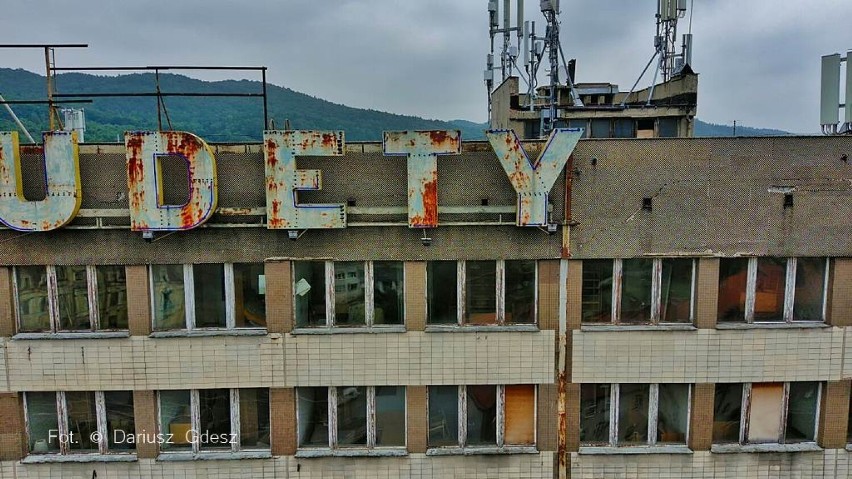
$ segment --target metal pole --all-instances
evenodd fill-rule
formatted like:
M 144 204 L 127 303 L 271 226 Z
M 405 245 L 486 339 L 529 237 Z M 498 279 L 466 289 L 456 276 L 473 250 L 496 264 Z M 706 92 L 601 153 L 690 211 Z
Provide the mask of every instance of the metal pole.
M 47 94 L 48 104 L 49 128 L 52 132 L 54 129 L 54 116 L 53 93 L 53 87 L 51 67 L 50 56 L 50 52 L 51 48 L 45 45 L 44 50 L 45 55 L 46 75 Z
M 17 125 L 20 128 L 31 143 L 36 143 L 35 141 L 28 131 L 22 123 L 17 116 L 3 97 L 0 93 L 0 101 L 2 101 L 5 107 L 10 114 Z
M 263 67 L 262 72 L 262 83 L 263 103 L 264 125 L 264 129 L 268 128 L 269 121 L 268 116 L 267 90 L 266 69 L 267 67 Z

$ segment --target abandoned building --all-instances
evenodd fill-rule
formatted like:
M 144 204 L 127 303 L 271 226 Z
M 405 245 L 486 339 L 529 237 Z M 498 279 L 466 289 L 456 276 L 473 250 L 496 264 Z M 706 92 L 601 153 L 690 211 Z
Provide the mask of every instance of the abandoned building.
M 318 477 L 640 478 L 845 477 L 852 473 L 850 391 L 852 380 L 852 234 L 848 155 L 852 137 L 581 139 L 577 130 L 557 130 L 549 141 L 527 140 L 514 149 L 509 132 L 496 132 L 489 142 L 462 142 L 456 132 L 388 133 L 383 143 L 345 143 L 342 134 L 268 132 L 265 144 L 207 145 L 189 134 L 129 134 L 124 144 L 79 144 L 79 186 L 55 181 L 50 155 L 77 154 L 69 138 L 46 136 L 44 147 L 22 147 L 17 167 L 10 134 L 2 138 L 0 217 L 7 226 L 0 234 L 0 478 Z M 552 184 L 523 195 L 504 159 L 525 153 L 555 167 Z M 79 211 L 58 212 L 77 198 Z M 560 134 L 575 140 L 559 146 Z

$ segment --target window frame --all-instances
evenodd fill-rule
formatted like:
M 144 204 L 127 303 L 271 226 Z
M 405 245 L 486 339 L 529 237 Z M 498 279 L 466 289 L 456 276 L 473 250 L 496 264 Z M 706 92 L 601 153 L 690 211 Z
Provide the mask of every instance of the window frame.
M 297 448 L 296 457 L 352 456 L 403 456 L 408 454 L 408 389 L 405 385 L 391 386 L 403 389 L 404 417 L 404 444 L 397 446 L 381 446 L 376 444 L 376 388 L 385 386 L 363 386 L 367 392 L 367 412 L 366 416 L 367 444 L 352 446 L 338 446 L 337 388 L 347 386 L 326 386 L 328 413 L 328 446 L 307 446 L 300 444 L 298 435 L 300 418 L 298 388 L 296 388 L 296 422 Z M 310 389 L 317 386 L 309 386 L 305 389 Z
M 533 321 L 528 323 L 516 322 L 506 322 L 506 259 L 496 260 L 495 299 L 497 322 L 490 324 L 471 324 L 466 322 L 467 288 L 467 260 L 456 260 L 456 303 L 457 315 L 455 324 L 435 323 L 429 323 L 429 298 L 428 277 L 426 281 L 425 301 L 427 328 L 467 328 L 471 329 L 484 328 L 538 328 L 539 322 L 539 260 L 508 260 L 512 261 L 531 261 L 534 265 Z
M 598 449 L 602 449 L 623 451 L 633 449 L 659 449 L 688 448 L 691 434 L 692 404 L 694 385 L 688 383 L 686 431 L 684 443 L 669 443 L 657 444 L 659 409 L 659 385 L 669 383 L 647 383 L 649 387 L 648 414 L 648 439 L 646 444 L 634 444 L 620 445 L 618 440 L 619 434 L 618 426 L 620 411 L 620 389 L 621 383 L 610 383 L 609 414 L 609 425 L 608 444 L 603 445 L 599 444 L 586 443 L 587 445 L 581 442 L 580 446 L 581 452 Z M 582 400 L 580 400 L 580 406 L 582 414 Z
M 173 457 L 185 457 L 190 454 L 192 458 L 214 457 L 224 454 L 229 456 L 246 455 L 257 456 L 271 456 L 271 442 L 268 448 L 241 448 L 240 399 L 240 389 L 270 389 L 266 388 L 207 388 L 211 389 L 227 389 L 229 393 L 229 406 L 231 430 L 231 450 L 217 449 L 201 449 L 201 442 L 197 440 L 190 440 L 190 450 L 170 450 L 162 448 L 162 443 L 158 445 L 158 459 Z M 190 432 L 195 431 L 199 434 L 203 434 L 201 430 L 200 399 L 200 389 L 194 388 L 188 390 L 190 394 Z M 162 422 L 162 402 L 161 393 L 165 390 L 157 390 L 157 428 L 166 440 L 170 438 Z M 270 390 L 269 400 L 270 436 L 272 433 L 272 399 Z
M 198 263 L 205 264 L 223 265 L 225 308 L 225 326 L 217 327 L 196 327 L 195 322 L 196 318 L 195 289 L 193 269 L 194 264 L 161 263 L 149 264 L 148 271 L 149 305 L 151 309 L 150 316 L 152 335 L 184 334 L 194 332 L 242 332 L 248 334 L 265 333 L 268 327 L 236 327 L 236 290 L 233 261 L 226 263 Z M 178 265 L 182 267 L 182 276 L 184 288 L 184 327 L 176 329 L 158 329 L 156 323 L 156 303 L 153 270 L 154 266 L 166 266 L 169 265 Z
M 478 453 L 485 454 L 538 453 L 538 409 L 539 389 L 537 384 L 529 384 L 534 390 L 533 402 L 534 406 L 533 425 L 533 433 L 534 443 L 530 445 L 505 445 L 505 438 L 505 389 L 506 385 L 481 385 L 497 387 L 496 423 L 496 445 L 468 445 L 467 430 L 467 403 L 467 385 L 458 385 L 458 431 L 457 444 L 448 446 L 428 446 L 428 428 L 427 426 L 427 455 L 448 455 Z M 427 387 L 426 420 L 428 426 L 429 422 L 429 387 Z
M 783 383 L 781 418 L 780 416 L 779 440 L 775 442 L 748 442 L 748 435 L 750 424 L 753 382 L 743 383 L 739 437 L 737 443 L 721 443 L 713 444 L 714 447 L 731 448 L 757 448 L 769 446 L 788 446 L 816 444 L 820 426 L 819 421 L 823 388 L 823 381 L 806 381 L 818 383 L 816 405 L 814 416 L 814 440 L 786 443 L 785 439 L 789 409 L 790 390 L 791 382 L 787 381 Z
M 757 291 L 757 272 L 759 259 L 773 257 L 748 257 L 747 280 L 745 294 L 745 309 L 743 318 L 732 321 L 723 321 L 719 319 L 718 323 L 726 326 L 739 324 L 758 325 L 794 324 L 805 325 L 824 324 L 827 318 L 828 298 L 831 268 L 831 257 L 824 257 L 825 269 L 823 281 L 821 320 L 794 320 L 795 295 L 798 257 L 778 258 L 786 260 L 785 271 L 784 301 L 781 321 L 755 321 L 755 307 Z
M 110 450 L 105 397 L 105 391 L 68 391 L 73 392 L 94 393 L 97 430 L 99 436 L 97 452 L 77 452 L 70 450 L 68 441 L 63 441 L 58 438 L 59 452 L 33 452 L 29 447 L 31 433 L 30 424 L 28 392 L 24 392 L 24 416 L 26 424 L 27 450 L 27 457 L 44 458 L 48 461 L 52 458 L 60 461 L 65 458 L 72 461 L 76 458 L 82 457 L 91 458 L 108 457 L 123 458 L 136 458 L 135 442 L 133 449 L 122 449 Z M 68 437 L 69 430 L 68 417 L 68 411 L 65 391 L 56 391 L 55 396 L 55 403 L 57 419 L 57 431 L 58 437 Z M 136 431 L 126 433 L 135 435 Z
M 586 322 L 581 323 L 583 327 L 608 326 L 629 327 L 658 326 L 673 327 L 694 325 L 696 316 L 697 296 L 697 271 L 698 263 L 697 258 L 677 257 L 655 258 L 641 258 L 612 258 L 612 272 L 611 317 L 610 323 Z M 651 315 L 647 320 L 640 323 L 636 322 L 621 322 L 621 305 L 623 285 L 623 263 L 626 259 L 652 259 L 651 297 Z M 663 260 L 688 260 L 692 261 L 690 288 L 690 312 L 688 321 L 672 322 L 662 322 L 660 318 L 662 313 L 662 280 Z
M 290 283 L 292 287 L 292 311 L 295 331 L 302 332 L 332 331 L 339 332 L 350 331 L 355 332 L 367 330 L 378 331 L 403 331 L 406 326 L 408 305 L 405 299 L 406 269 L 404 261 L 390 260 L 364 260 L 364 297 L 365 319 L 364 325 L 336 325 L 335 320 L 335 302 L 336 296 L 335 285 L 335 263 L 346 261 L 304 259 L 306 260 L 293 260 L 294 265 L 291 269 Z M 297 281 L 295 263 L 300 262 L 324 262 L 325 296 L 325 325 L 313 326 L 297 326 L 296 309 L 297 302 L 295 285 Z M 402 288 L 401 292 L 403 295 L 402 322 L 397 324 L 375 324 L 375 287 L 374 262 L 396 262 L 402 264 Z
M 86 270 L 88 313 L 91 328 L 77 330 L 60 328 L 61 318 L 59 307 L 59 288 L 57 280 L 56 265 L 30 265 L 45 268 L 48 306 L 48 314 L 50 325 L 50 330 L 34 331 L 23 331 L 22 319 L 20 311 L 21 306 L 19 297 L 18 270 L 19 266 L 13 266 L 12 277 L 13 299 L 15 322 L 17 330 L 17 336 L 26 337 L 42 337 L 46 335 L 90 335 L 107 336 L 113 334 L 125 335 L 129 333 L 129 311 L 128 315 L 128 327 L 120 329 L 101 329 L 100 324 L 100 313 L 99 294 L 107 294 L 98 289 L 97 266 L 109 266 L 125 268 L 125 265 L 116 265 L 67 265 L 71 266 L 84 266 Z M 127 287 L 126 270 L 125 272 L 125 288 Z

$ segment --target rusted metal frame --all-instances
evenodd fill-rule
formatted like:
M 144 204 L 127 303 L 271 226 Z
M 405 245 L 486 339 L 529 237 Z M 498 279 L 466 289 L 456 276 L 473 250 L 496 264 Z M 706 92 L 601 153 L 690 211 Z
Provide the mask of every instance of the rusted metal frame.
M 745 308 L 745 319 L 746 323 L 754 323 L 754 317 L 756 294 L 756 284 L 758 264 L 758 258 L 754 257 L 749 258 L 747 273 L 746 301 Z
M 200 432 L 200 395 L 198 389 L 191 389 L 190 392 L 191 427 L 192 431 Z M 195 436 L 191 441 L 191 448 L 194 455 L 200 453 L 200 442 Z
M 333 449 L 337 449 L 338 445 L 337 426 L 338 419 L 337 415 L 338 395 L 337 387 L 331 385 L 328 389 L 328 426 L 329 448 Z
M 568 260 L 563 258 L 559 262 L 559 286 L 558 295 L 559 299 L 558 318 L 558 342 L 556 351 L 557 403 L 557 472 L 559 479 L 567 479 L 569 467 L 567 445 L 567 411 L 568 407 L 567 386 L 570 376 L 568 356 L 569 344 L 569 333 L 567 325 L 567 292 L 568 286 L 567 282 L 569 265 Z
M 87 298 L 89 305 L 90 330 L 97 331 L 101 329 L 100 324 L 100 310 L 98 298 L 99 293 L 96 266 L 92 265 L 86 265 L 87 283 Z
M 661 315 L 662 270 L 662 259 L 658 258 L 653 258 L 652 263 L 651 300 L 651 312 L 650 323 L 655 325 L 660 323 Z
M 229 439 L 231 443 L 231 452 L 240 452 L 241 441 L 240 434 L 241 429 L 240 416 L 240 398 L 239 389 L 235 388 L 231 388 L 229 391 L 230 397 L 230 408 L 231 430 L 231 435 Z
M 364 278 L 365 284 L 364 290 L 365 298 L 365 327 L 369 328 L 373 328 L 374 318 L 374 269 L 372 261 L 364 261 L 365 279 Z
M 466 294 L 466 260 L 457 260 L 457 323 L 460 327 L 465 324 Z
M 613 269 L 612 278 L 613 282 L 612 289 L 612 301 L 611 313 L 612 317 L 611 322 L 614 324 L 620 324 L 621 300 L 622 294 L 623 274 L 623 259 L 617 258 L 612 260 L 613 262 Z
M 495 303 L 496 307 L 496 323 L 501 326 L 505 324 L 506 320 L 505 315 L 505 275 L 506 271 L 505 264 L 505 260 L 496 260 L 496 268 L 495 289 L 496 299 Z
M 793 321 L 794 311 L 795 289 L 797 266 L 797 259 L 793 257 L 787 258 L 785 276 L 785 292 L 784 299 L 783 318 L 785 322 L 790 323 Z
M 613 448 L 618 445 L 618 421 L 620 402 L 620 384 L 616 383 L 612 383 L 610 387 L 610 415 L 609 444 Z
M 334 288 L 335 280 L 334 273 L 335 275 L 334 261 L 324 261 L 325 285 L 326 315 L 326 327 L 330 328 L 334 326 L 335 308 L 335 292 Z
M 187 330 L 194 330 L 196 327 L 196 322 L 195 313 L 196 311 L 195 304 L 193 264 L 185 264 L 181 266 L 183 270 L 185 315 L 185 325 Z
M 649 384 L 649 397 L 648 420 L 648 424 L 647 428 L 648 432 L 647 444 L 650 446 L 655 446 L 657 441 L 659 405 L 659 384 Z
M 109 453 L 108 442 L 108 437 L 107 418 L 105 400 L 105 393 L 102 391 L 95 391 L 96 418 L 97 430 L 99 434 L 98 443 L 98 447 L 99 453 L 105 455 Z

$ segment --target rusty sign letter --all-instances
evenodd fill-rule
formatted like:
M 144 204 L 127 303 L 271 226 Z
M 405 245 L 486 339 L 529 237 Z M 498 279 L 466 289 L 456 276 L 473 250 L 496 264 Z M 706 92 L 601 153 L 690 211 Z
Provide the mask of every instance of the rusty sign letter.
M 407 156 L 408 198 L 408 219 L 410 228 L 429 228 L 438 226 L 437 177 L 437 155 L 457 155 L 461 153 L 461 133 L 457 130 L 436 130 L 434 131 L 413 131 L 385 132 L 383 136 L 383 153 L 388 156 Z
M 20 231 L 50 231 L 61 227 L 71 221 L 76 215 L 81 205 L 82 198 L 76 133 L 61 131 L 43 133 L 43 144 L 46 179 L 46 197 L 39 201 L 28 201 L 24 197 L 21 170 L 18 132 L 0 132 L 0 222 L 12 229 Z
M 318 190 L 322 188 L 322 175 L 320 170 L 297 170 L 296 156 L 343 156 L 344 136 L 342 131 L 331 131 L 276 130 L 264 132 L 264 150 L 266 182 L 267 214 L 267 229 L 303 229 L 346 228 L 346 210 L 344 204 L 298 204 L 298 190 Z
M 513 130 L 488 130 L 486 135 L 518 196 L 516 226 L 545 226 L 548 222 L 547 210 L 549 193 L 551 189 L 583 133 L 582 128 L 554 129 L 535 163 L 531 163 L 517 136 Z
M 215 157 L 212 149 L 200 138 L 188 132 L 125 132 L 131 231 L 175 231 L 192 229 L 202 224 L 212 216 L 217 204 L 217 174 Z M 181 205 L 168 205 L 163 203 L 163 181 L 160 162 L 162 157 L 179 156 L 186 161 L 189 186 L 187 202 Z

